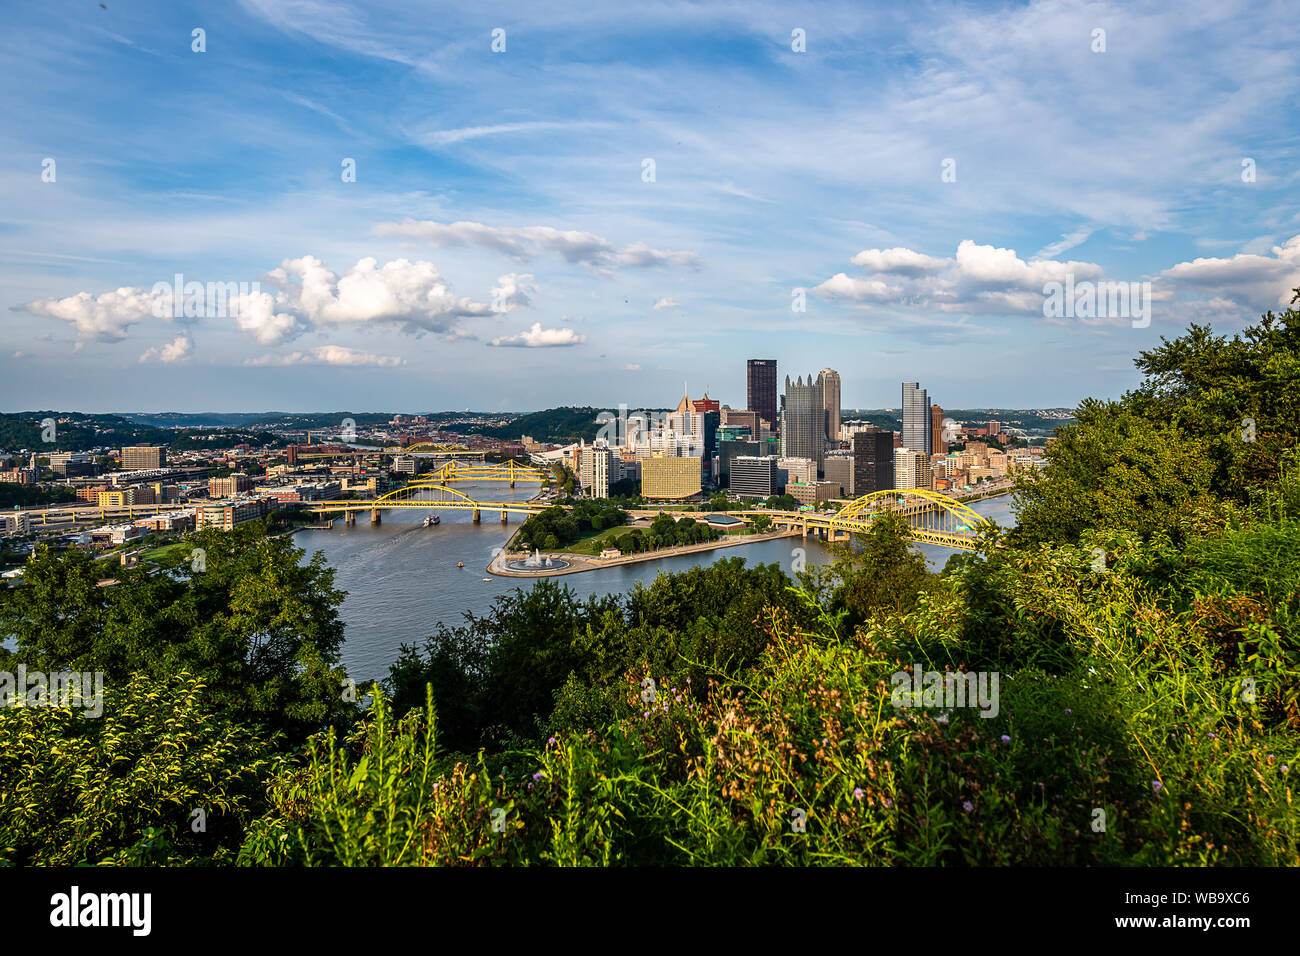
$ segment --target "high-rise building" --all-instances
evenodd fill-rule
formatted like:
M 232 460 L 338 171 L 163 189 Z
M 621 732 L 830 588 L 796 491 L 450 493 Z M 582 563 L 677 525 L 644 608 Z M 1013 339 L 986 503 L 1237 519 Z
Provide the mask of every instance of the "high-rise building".
M 723 407 L 720 413 L 720 425 L 724 427 L 733 426 L 748 426 L 751 437 L 757 438 L 759 434 L 759 417 L 755 411 L 727 408 Z
M 839 373 L 831 369 L 823 369 L 818 376 L 823 392 L 825 415 L 825 438 L 833 442 L 838 440 L 841 427 L 841 386 Z
M 720 486 L 730 487 L 730 463 L 736 458 L 742 456 L 759 456 L 760 446 L 759 442 L 741 438 L 724 440 L 719 442 L 718 460 L 718 474 Z
M 611 472 L 615 471 L 613 452 L 605 445 L 583 446 L 578 457 L 578 477 L 582 488 L 594 498 L 608 498 L 611 481 Z
M 650 457 L 640 461 L 642 492 L 643 497 L 654 499 L 682 499 L 698 494 L 701 490 L 701 472 L 699 459 L 690 457 Z
M 730 462 L 730 488 L 733 494 L 744 497 L 753 497 L 763 499 L 773 496 L 778 486 L 776 459 L 770 456 L 737 456 Z
M 931 445 L 930 454 L 935 455 L 947 455 L 948 442 L 943 438 L 944 409 L 938 405 L 931 405 Z
M 856 497 L 893 488 L 895 475 L 894 460 L 894 433 L 874 426 L 870 426 L 855 433 L 852 438 L 853 468 L 853 493 Z
M 165 465 L 166 459 L 165 448 L 160 446 L 137 445 L 122 447 L 121 452 L 121 460 L 123 471 L 162 469 Z
M 773 359 L 748 359 L 747 364 L 747 409 L 756 413 L 771 426 L 775 426 L 778 422 L 777 375 L 777 361 Z
M 918 382 L 903 382 L 902 387 L 902 446 L 914 451 L 920 452 L 928 457 L 931 453 L 931 420 L 929 400 L 926 390 L 920 388 Z
M 841 452 L 826 455 L 823 463 L 824 479 L 836 487 L 835 497 L 849 496 L 853 495 L 853 469 L 854 461 L 850 454 Z
M 825 405 L 821 379 L 814 381 L 810 374 L 806 385 L 801 375 L 794 384 L 786 376 L 782 410 L 781 435 L 782 458 L 808 458 L 816 463 L 817 475 L 813 475 L 814 481 L 820 474 L 825 448 Z
M 704 446 L 704 461 L 710 465 L 717 451 L 717 434 L 721 421 L 721 413 L 719 401 L 708 398 L 707 391 L 701 399 L 694 400 L 691 404 L 696 414 L 700 417 Z
M 252 486 L 252 479 L 248 475 L 241 473 L 234 473 L 227 477 L 209 479 L 209 496 L 213 498 L 221 498 L 232 497 L 250 490 Z
M 931 470 L 929 462 L 929 455 L 905 447 L 895 451 L 895 488 L 903 489 L 931 488 Z

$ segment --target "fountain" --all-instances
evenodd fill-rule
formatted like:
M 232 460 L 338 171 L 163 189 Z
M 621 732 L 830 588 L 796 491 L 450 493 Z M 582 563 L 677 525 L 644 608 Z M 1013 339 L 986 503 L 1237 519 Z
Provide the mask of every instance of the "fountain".
M 531 572 L 544 572 L 548 570 L 559 570 L 569 567 L 569 562 L 561 560 L 554 560 L 548 556 L 543 558 L 540 553 L 540 549 L 535 548 L 533 553 L 522 560 L 507 563 L 505 567 L 509 570 Z

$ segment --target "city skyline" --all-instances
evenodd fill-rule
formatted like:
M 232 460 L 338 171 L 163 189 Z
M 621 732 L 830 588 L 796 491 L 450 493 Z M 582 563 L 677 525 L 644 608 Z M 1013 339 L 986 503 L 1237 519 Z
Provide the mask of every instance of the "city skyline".
M 1122 8 L 1064 2 L 982 8 L 939 3 L 918 19 L 908 5 L 869 10 L 831 3 L 793 13 L 769 6 L 647 4 L 630 17 L 509 5 L 494 13 L 440 10 L 436 23 L 409 4 L 246 0 L 227 9 L 92 7 L 87 14 L 18 8 L 0 54 L 9 74 L 29 81 L 1 96 L 5 214 L 0 222 L 3 408 L 251 410 L 342 407 L 511 409 L 652 404 L 666 381 L 692 380 L 740 407 L 740 373 L 718 376 L 719 356 L 779 355 L 785 368 L 837 367 L 846 384 L 846 406 L 889 407 L 900 375 L 961 382 L 969 406 L 1072 407 L 1085 396 L 1116 397 L 1139 381 L 1131 356 L 1199 320 L 1229 334 L 1283 306 L 1300 282 L 1300 215 L 1287 205 L 1300 175 L 1300 148 L 1282 133 L 1295 123 L 1300 76 L 1296 23 L 1281 4 L 1257 6 L 1248 17 L 1214 4 Z M 1121 316 L 1048 316 L 1050 283 L 1148 283 L 1149 325 Z M 229 284 L 243 293 L 241 314 L 187 316 L 180 300 L 187 282 Z M 1171 85 L 1151 82 L 1148 65 L 1192 59 L 1201 66 Z M 182 287 L 160 309 L 159 283 Z

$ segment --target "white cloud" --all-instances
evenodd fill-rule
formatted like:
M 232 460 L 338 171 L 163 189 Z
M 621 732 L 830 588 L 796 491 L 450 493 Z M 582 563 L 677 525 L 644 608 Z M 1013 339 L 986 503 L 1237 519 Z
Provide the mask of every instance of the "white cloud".
M 662 266 L 698 268 L 700 259 L 692 252 L 656 250 L 641 241 L 621 248 L 609 240 L 589 232 L 556 229 L 547 225 L 520 228 L 494 227 L 471 221 L 444 223 L 407 219 L 399 223 L 380 223 L 373 228 L 377 235 L 424 240 L 440 248 L 471 245 L 493 250 L 520 261 L 527 261 L 545 253 L 555 254 L 569 262 L 601 269 Z
M 282 356 L 266 356 L 256 359 L 248 360 L 243 363 L 248 366 L 275 366 L 320 365 L 354 367 L 391 367 L 405 364 L 405 360 L 399 357 L 382 356 L 342 346 L 329 345 L 302 351 L 295 351 Z
M 139 358 L 140 363 L 158 362 L 164 364 L 173 364 L 189 357 L 193 349 L 193 342 L 187 334 L 182 333 L 171 342 L 159 347 L 148 348 Z
M 981 245 L 967 238 L 959 243 L 954 259 L 938 258 L 904 248 L 863 250 L 851 260 L 870 274 L 884 274 L 892 280 L 838 273 L 811 289 L 814 295 L 827 300 L 846 300 L 863 305 L 889 305 L 955 313 L 976 312 L 995 314 L 1042 314 L 1044 284 L 1064 280 L 1069 273 L 1078 281 L 1101 278 L 1104 270 L 1094 263 L 1045 259 L 1022 260 L 1013 249 Z
M 433 264 L 426 261 L 393 260 L 380 266 L 374 257 L 363 258 L 339 278 L 323 262 L 309 255 L 296 259 L 289 259 L 262 279 L 277 288 L 275 303 L 287 313 L 304 318 L 315 326 L 385 323 L 397 324 L 406 331 L 430 331 L 446 333 L 463 317 L 490 315 L 489 305 L 454 295 Z
M 79 340 L 121 341 L 126 338 L 128 328 L 153 316 L 156 295 L 136 287 L 122 287 L 113 291 L 96 294 L 81 292 L 65 298 L 46 298 L 13 307 L 14 310 L 24 310 L 36 315 L 60 319 L 69 323 L 75 328 Z
M 873 273 L 890 273 L 915 276 L 940 273 L 952 265 L 952 260 L 933 257 L 905 248 L 892 248 L 887 250 L 875 249 L 865 250 L 852 257 L 851 262 L 865 271 Z
M 491 291 L 493 311 L 502 314 L 530 305 L 530 296 L 537 294 L 537 287 L 533 282 L 534 277 L 530 274 L 517 274 L 511 273 L 499 277 Z
M 1279 245 L 1273 246 L 1271 255 L 1241 253 L 1229 258 L 1200 258 L 1177 264 L 1161 273 L 1161 279 L 1171 281 L 1176 287 L 1203 289 L 1219 293 L 1217 299 L 1220 309 L 1226 299 L 1259 311 L 1288 307 L 1296 288 L 1300 286 L 1300 234 Z
M 668 309 L 675 309 L 680 307 L 679 303 L 673 298 L 669 297 L 665 297 L 657 300 L 652 308 L 656 311 Z
M 513 336 L 499 337 L 491 340 L 490 345 L 501 347 L 520 347 L 535 348 L 572 346 L 584 343 L 587 338 L 567 328 L 543 329 L 540 323 L 534 323 L 530 329 Z
M 630 363 L 622 367 L 624 371 L 642 371 L 642 366 L 634 363 Z

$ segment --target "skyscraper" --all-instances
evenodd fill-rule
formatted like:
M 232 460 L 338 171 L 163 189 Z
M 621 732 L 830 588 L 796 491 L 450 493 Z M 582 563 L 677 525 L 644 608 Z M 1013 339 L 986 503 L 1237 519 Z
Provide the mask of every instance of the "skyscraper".
M 841 427 L 841 387 L 839 373 L 831 369 L 823 369 L 819 376 L 823 390 L 825 410 L 825 437 L 832 442 L 838 441 Z
M 786 458 L 803 458 L 815 462 L 819 475 L 824 461 L 825 402 L 821 379 L 814 380 L 810 374 L 806 385 L 801 375 L 794 385 L 786 376 L 781 426 L 781 438 L 782 456 Z
M 895 470 L 894 453 L 894 433 L 870 425 L 852 436 L 853 468 L 853 494 L 858 497 L 877 491 L 887 490 L 894 487 Z
M 927 391 L 920 388 L 918 382 L 903 382 L 902 387 L 902 447 L 924 454 L 928 458 L 932 451 L 931 434 L 931 415 Z
M 931 406 L 931 454 L 946 454 L 948 443 L 943 436 L 944 409 L 937 404 Z
M 777 360 L 751 359 L 747 361 L 747 408 L 755 412 L 772 427 L 778 423 L 777 388 Z

